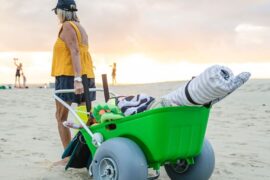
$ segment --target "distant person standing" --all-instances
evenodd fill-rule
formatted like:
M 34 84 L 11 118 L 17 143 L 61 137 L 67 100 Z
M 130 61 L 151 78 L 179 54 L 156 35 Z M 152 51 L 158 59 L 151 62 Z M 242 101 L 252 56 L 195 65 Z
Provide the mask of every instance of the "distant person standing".
M 27 80 L 25 74 L 24 75 L 23 70 L 21 74 L 21 75 L 23 79 L 23 88 L 29 88 L 26 86 L 26 82 Z
M 66 89 L 75 89 L 75 93 L 62 94 L 58 94 L 61 99 L 70 105 L 74 102 L 78 104 L 78 96 L 75 96 L 75 94 L 82 94 L 84 90 L 82 82 L 82 74 L 87 76 L 89 88 L 95 88 L 95 79 L 92 60 L 89 51 L 88 40 L 88 36 L 85 30 L 82 25 L 81 25 L 76 13 L 77 9 L 76 4 L 74 0 L 58 0 L 57 6 L 53 9 L 59 20 L 62 26 L 59 31 L 57 40 L 54 46 L 53 53 L 52 69 L 51 74 L 55 79 L 55 90 Z M 63 125 L 63 122 L 67 120 L 68 116 L 68 109 L 61 104 L 60 102 L 56 101 L 56 117 L 58 125 L 58 129 L 61 141 L 64 148 L 66 148 L 71 140 L 71 134 L 70 130 Z M 93 101 L 97 98 L 95 92 L 89 92 L 89 97 L 82 96 L 81 103 L 87 98 Z
M 22 68 L 23 64 L 22 66 L 22 63 L 17 64 L 19 63 L 17 63 L 18 59 L 16 58 L 12 59 L 14 60 L 14 63 L 16 67 L 15 80 L 14 88 L 15 87 L 21 88 L 20 79 Z M 18 83 L 18 87 L 17 85 Z
M 116 83 L 116 63 L 113 63 L 112 68 L 112 84 L 115 85 Z

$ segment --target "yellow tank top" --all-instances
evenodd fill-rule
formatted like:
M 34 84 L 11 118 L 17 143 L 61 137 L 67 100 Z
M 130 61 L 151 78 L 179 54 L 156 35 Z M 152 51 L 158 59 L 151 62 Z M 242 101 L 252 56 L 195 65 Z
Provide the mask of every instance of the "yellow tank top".
M 70 52 L 64 41 L 58 36 L 58 38 L 54 46 L 53 53 L 52 69 L 51 74 L 53 76 L 59 76 L 63 75 L 70 76 L 74 76 L 74 72 Z M 88 50 L 89 49 L 88 45 L 86 45 L 82 44 L 82 37 L 80 31 L 76 25 L 73 22 L 69 21 L 69 22 L 72 26 L 76 32 L 78 40 L 79 46 L 80 57 L 81 65 L 81 73 L 82 75 L 86 74 L 88 78 L 94 78 L 93 66 L 92 59 Z

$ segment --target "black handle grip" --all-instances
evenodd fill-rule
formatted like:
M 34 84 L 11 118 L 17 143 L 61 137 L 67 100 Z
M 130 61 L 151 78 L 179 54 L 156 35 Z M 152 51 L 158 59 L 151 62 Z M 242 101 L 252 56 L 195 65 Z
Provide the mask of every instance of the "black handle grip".
M 88 98 L 90 97 L 89 94 L 89 86 L 88 82 L 87 75 L 82 75 L 82 81 L 84 89 L 84 93 L 86 105 L 87 112 L 89 113 L 88 116 L 88 118 L 92 107 L 91 108 L 92 104 L 91 106 L 91 100 Z

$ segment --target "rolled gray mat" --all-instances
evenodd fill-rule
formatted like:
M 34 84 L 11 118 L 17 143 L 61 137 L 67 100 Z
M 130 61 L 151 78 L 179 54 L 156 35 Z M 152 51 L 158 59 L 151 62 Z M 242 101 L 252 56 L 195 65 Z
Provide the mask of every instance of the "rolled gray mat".
M 172 104 L 180 106 L 184 105 L 187 106 L 199 106 L 208 104 L 212 105 L 222 99 L 245 83 L 249 79 L 251 74 L 248 72 L 243 72 L 236 76 L 234 76 L 233 72 L 228 67 L 217 65 L 215 65 L 208 68 L 203 72 L 199 75 L 188 82 L 174 91 L 162 97 L 162 99 L 166 100 Z

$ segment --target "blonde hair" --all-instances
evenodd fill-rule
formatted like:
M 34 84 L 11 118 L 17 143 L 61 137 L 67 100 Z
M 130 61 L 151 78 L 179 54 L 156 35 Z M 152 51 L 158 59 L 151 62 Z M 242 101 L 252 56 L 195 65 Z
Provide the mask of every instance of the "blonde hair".
M 79 22 L 79 19 L 75 11 L 69 11 L 63 10 L 58 8 L 57 11 L 57 15 L 60 20 L 60 23 L 64 23 L 66 21 L 72 21 Z

